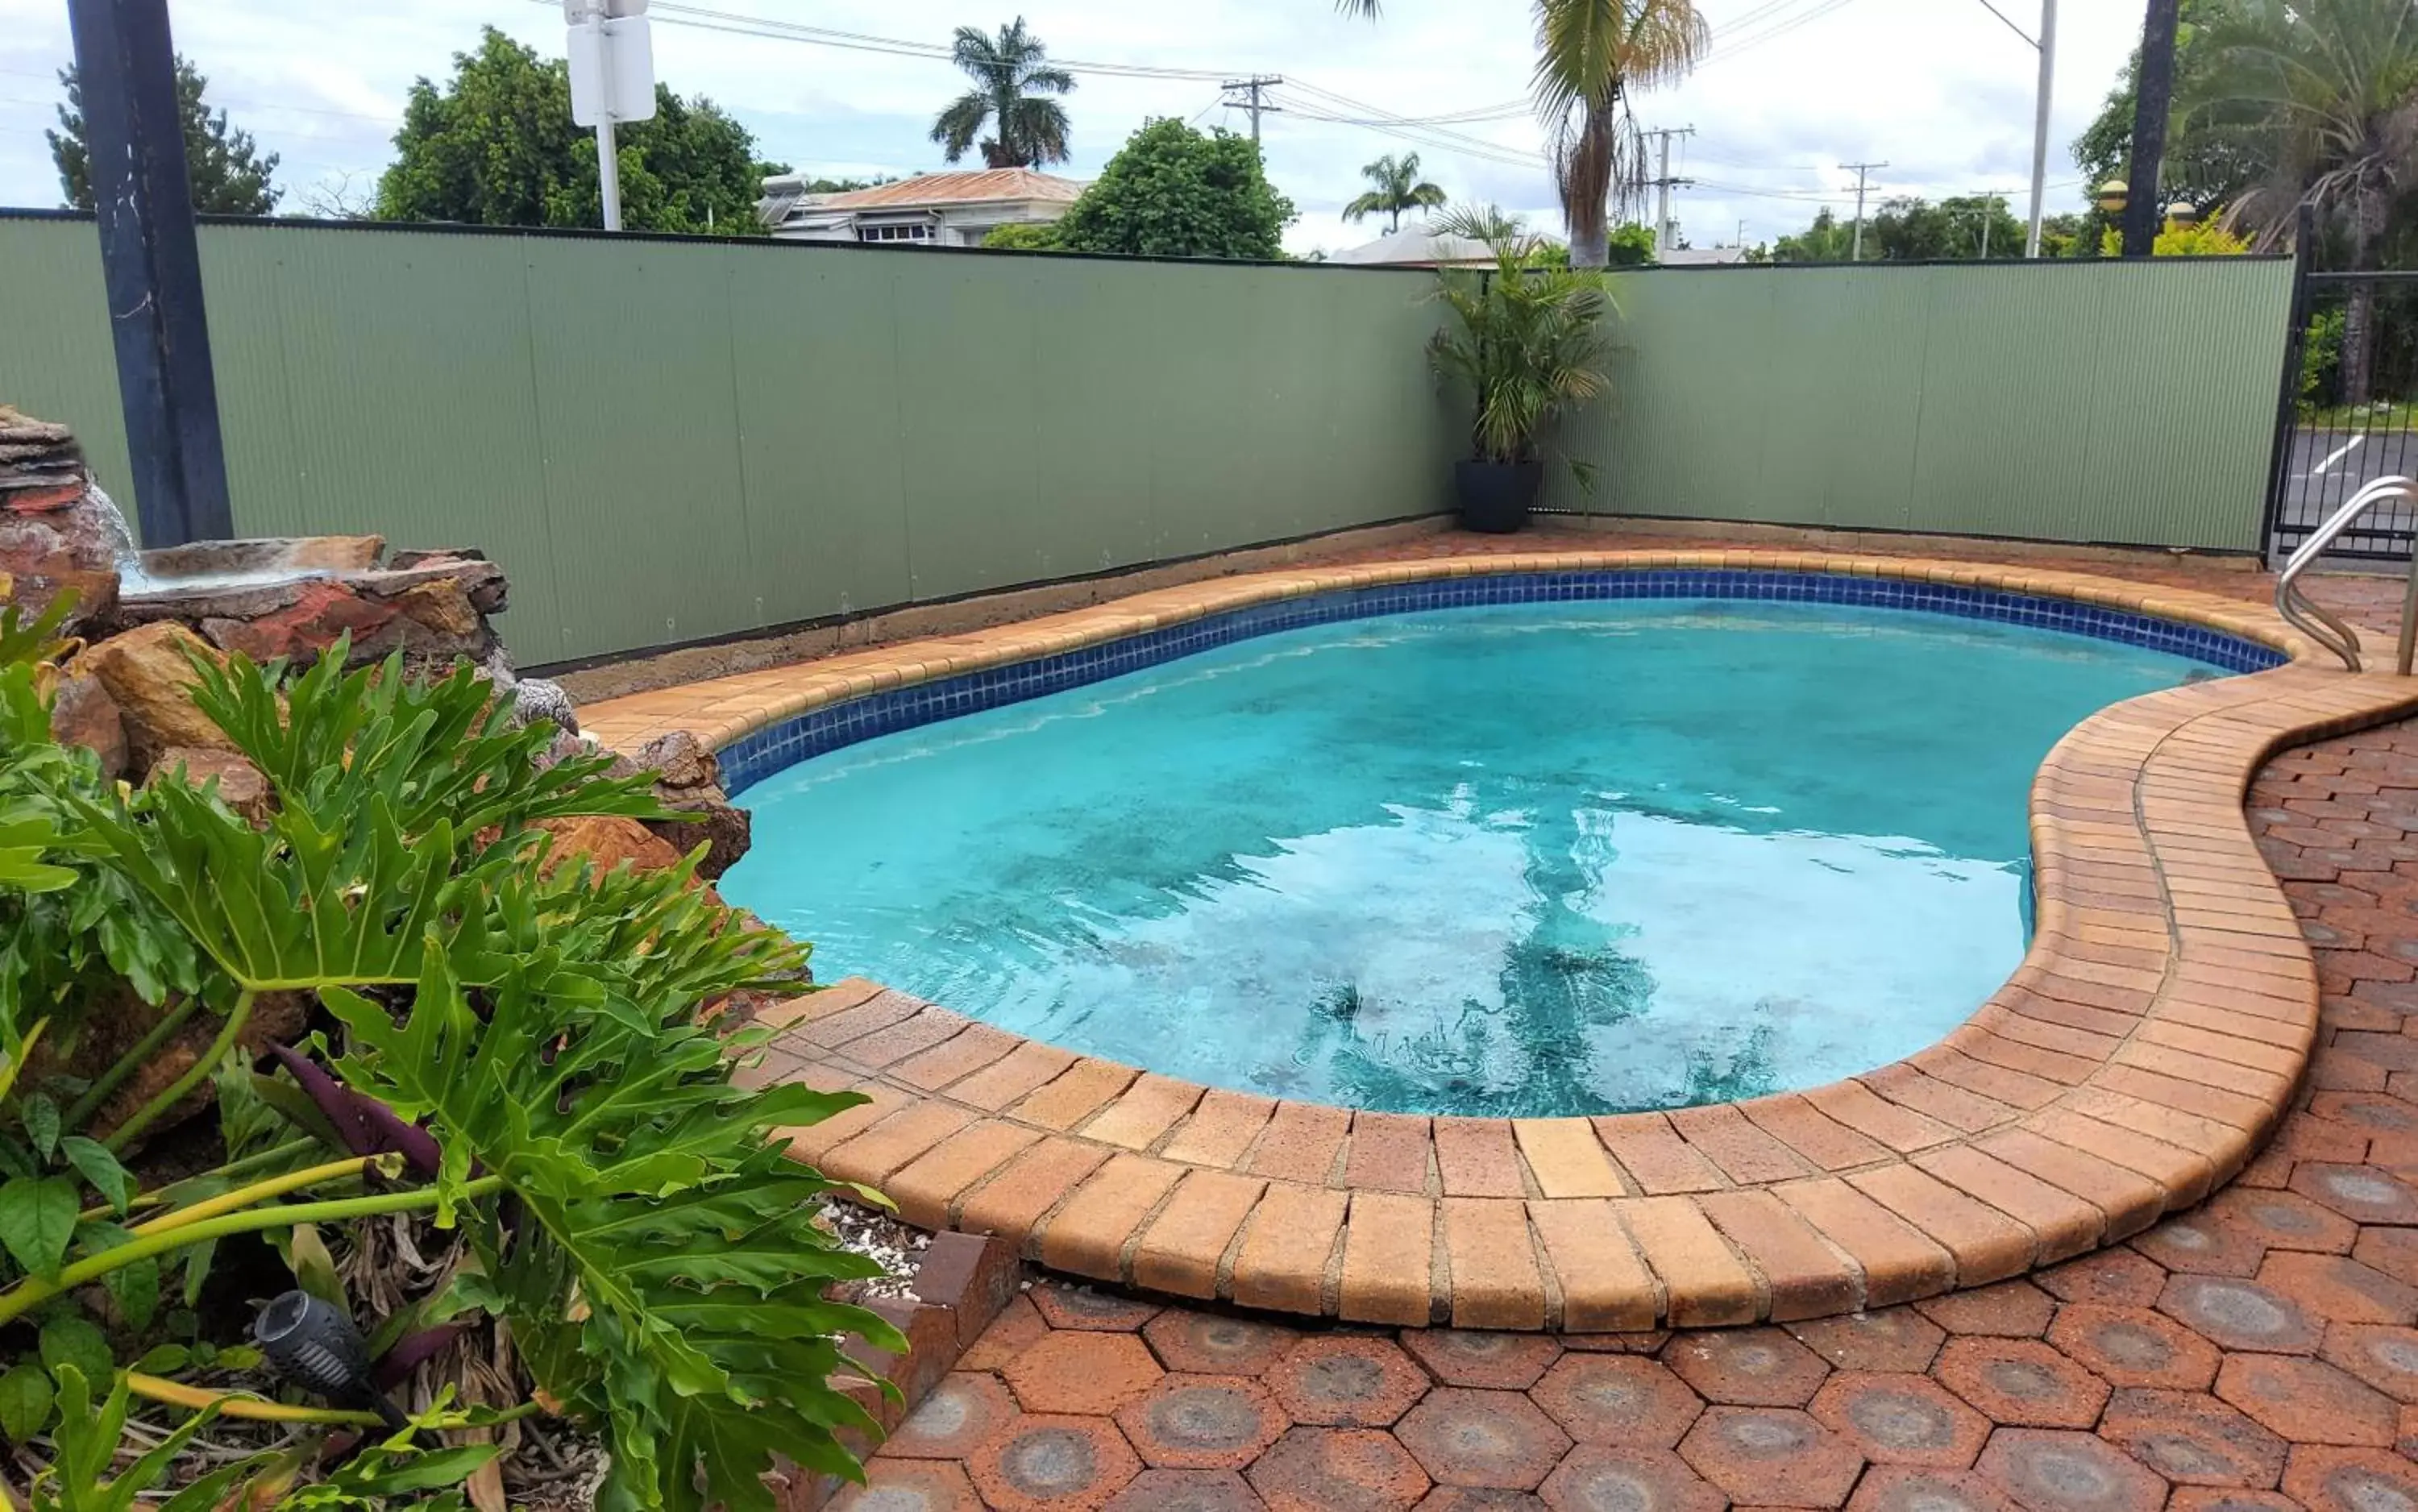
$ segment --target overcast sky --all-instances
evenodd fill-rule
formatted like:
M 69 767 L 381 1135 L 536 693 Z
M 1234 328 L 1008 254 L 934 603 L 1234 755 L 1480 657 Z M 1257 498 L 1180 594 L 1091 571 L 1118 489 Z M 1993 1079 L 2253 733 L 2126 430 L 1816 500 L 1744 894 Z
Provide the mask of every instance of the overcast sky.
M 1978 0 L 1697 0 L 1713 26 L 1713 57 L 1686 83 L 1640 99 L 1643 124 L 1697 129 L 1674 145 L 1674 171 L 1699 181 L 1678 191 L 1676 216 L 1693 245 L 1761 240 L 1803 226 L 1822 204 L 1852 209 L 1854 176 L 1841 162 L 1885 160 L 1877 189 L 1933 196 L 1999 188 L 2024 211 L 2037 53 Z M 1528 0 L 1387 0 L 1377 23 L 1342 18 L 1323 0 L 1026 0 L 1026 21 L 1058 58 L 1224 75 L 1281 74 L 1295 111 L 1264 120 L 1270 176 L 1302 213 L 1286 238 L 1294 251 L 1348 246 L 1372 234 L 1338 220 L 1365 163 L 1383 152 L 1419 151 L 1424 174 L 1458 199 L 1493 200 L 1559 229 L 1537 127 L 1525 115 L 1400 129 L 1424 142 L 1308 115 L 1436 117 L 1512 106 L 1525 91 L 1534 48 Z M 376 8 L 308 0 L 171 0 L 177 44 L 210 78 L 209 98 L 283 159 L 278 177 L 295 209 L 309 190 L 346 183 L 362 194 L 388 160 L 404 94 L 417 74 L 441 79 L 488 23 L 553 55 L 563 51 L 563 23 L 555 0 L 414 0 Z M 966 82 L 943 61 L 704 29 L 658 8 L 653 30 L 658 77 L 680 94 L 712 96 L 755 130 L 762 155 L 831 175 L 904 174 L 943 167 L 929 122 Z M 52 75 L 70 58 L 65 0 L 0 0 L 0 204 L 51 206 L 61 198 L 42 133 L 58 93 Z M 2069 145 L 2105 96 L 2138 33 L 2140 0 L 2064 0 L 2048 175 L 2050 211 L 2081 207 L 2083 193 Z M 1219 107 L 1216 79 L 1084 73 L 1069 100 L 1075 160 L 1059 172 L 1088 178 L 1144 118 L 1170 115 L 1247 129 L 1243 113 Z M 996 28 L 1015 9 L 949 0 L 693 0 L 696 8 L 880 37 L 942 43 L 959 23 Z M 1998 0 L 2028 33 L 2038 25 L 2037 0 Z

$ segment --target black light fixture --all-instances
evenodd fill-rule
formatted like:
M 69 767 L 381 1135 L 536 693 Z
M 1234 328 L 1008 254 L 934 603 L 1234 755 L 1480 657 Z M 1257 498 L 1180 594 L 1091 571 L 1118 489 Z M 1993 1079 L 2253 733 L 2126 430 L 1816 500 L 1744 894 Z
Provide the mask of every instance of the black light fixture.
M 392 1430 L 408 1427 L 407 1417 L 376 1389 L 366 1343 L 347 1312 L 299 1289 L 286 1291 L 270 1302 L 256 1318 L 252 1334 L 269 1363 L 283 1377 L 335 1402 L 375 1412 Z

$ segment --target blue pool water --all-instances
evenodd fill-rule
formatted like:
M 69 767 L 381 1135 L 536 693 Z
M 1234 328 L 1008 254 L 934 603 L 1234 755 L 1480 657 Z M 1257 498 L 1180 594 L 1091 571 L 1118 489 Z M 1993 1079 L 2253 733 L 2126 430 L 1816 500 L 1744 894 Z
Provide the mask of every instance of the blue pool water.
M 819 976 L 861 973 L 1031 1037 L 1217 1086 L 1402 1112 L 1542 1116 L 1673 1107 L 1814 1085 L 1894 1060 L 1939 1038 L 2007 978 L 2025 946 L 2028 787 L 2048 746 L 2093 710 L 2216 671 L 2180 656 L 2061 633 L 1895 609 L 1712 600 L 1517 604 L 1386 616 L 1272 634 L 1094 684 L 867 741 L 798 764 L 748 787 L 755 848 L 720 884 L 727 897 L 815 944 Z

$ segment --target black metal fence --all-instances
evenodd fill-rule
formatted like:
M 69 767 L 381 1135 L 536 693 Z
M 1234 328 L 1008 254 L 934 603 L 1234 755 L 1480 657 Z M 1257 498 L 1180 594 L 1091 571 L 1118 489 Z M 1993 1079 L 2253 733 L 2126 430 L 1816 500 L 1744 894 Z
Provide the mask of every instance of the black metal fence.
M 2368 481 L 2394 474 L 2418 476 L 2418 269 L 2372 273 L 2303 272 L 2296 295 L 2292 336 L 2283 380 L 2269 508 L 2269 559 L 2277 563 Z M 2407 562 L 2418 542 L 2418 509 L 2390 503 L 2371 512 L 2334 542 L 2329 556 L 2354 560 Z

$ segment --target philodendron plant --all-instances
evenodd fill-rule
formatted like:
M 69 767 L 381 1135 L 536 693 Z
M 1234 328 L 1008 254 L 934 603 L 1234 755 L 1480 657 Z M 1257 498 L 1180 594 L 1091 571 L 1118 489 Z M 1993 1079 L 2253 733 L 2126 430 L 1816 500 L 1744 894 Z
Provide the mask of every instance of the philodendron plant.
M 424 1500 L 483 1471 L 518 1418 L 563 1418 L 603 1442 L 602 1507 L 768 1508 L 776 1455 L 814 1472 L 857 1473 L 838 1433 L 874 1425 L 839 1385 L 846 1336 L 892 1351 L 904 1343 L 878 1316 L 825 1300 L 829 1284 L 876 1273 L 815 1225 L 830 1185 L 774 1136 L 861 1100 L 789 1085 L 750 1091 L 731 1076 L 758 1040 L 699 1021 L 701 1004 L 796 977 L 803 950 L 737 917 L 681 868 L 651 874 L 540 864 L 546 818 L 657 814 L 646 779 L 611 776 L 602 756 L 546 762 L 552 726 L 517 727 L 471 668 L 417 682 L 396 663 L 347 672 L 342 647 L 298 677 L 281 664 L 196 663 L 195 702 L 267 780 L 274 806 L 256 822 L 173 776 L 134 792 L 104 779 L 92 755 L 53 740 L 47 706 L 56 620 L 0 624 L 0 1427 L 44 1507 L 122 1507 L 171 1475 L 176 1444 L 205 1418 L 284 1424 L 299 1436 L 179 1492 L 174 1504 L 330 1505 Z M 434 1407 L 397 1431 L 360 1402 L 306 1401 L 263 1374 L 240 1317 L 212 1316 L 211 1271 L 246 1241 L 267 1240 L 300 1286 L 354 1315 L 391 1374 L 468 1330 L 493 1342 L 521 1399 Z M 433 1281 L 391 1287 L 385 1317 L 360 1317 L 338 1271 L 370 1272 L 398 1220 L 444 1259 Z M 318 1027 L 268 1061 L 240 1047 L 261 1004 L 306 994 Z M 125 1088 L 167 1046 L 207 1037 L 207 1049 L 130 1112 Z M 109 1474 L 130 1410 L 184 1423 L 122 1473 Z M 173 1124 L 207 1080 L 219 1093 L 215 1134 Z M 100 1069 L 67 1071 L 106 1025 L 125 1048 Z M 326 1454 L 321 1435 L 374 1435 L 348 1457 Z

